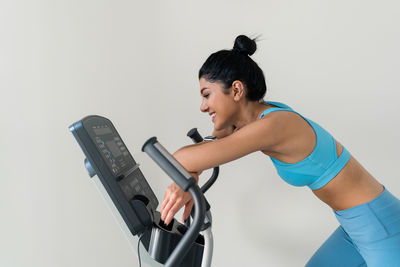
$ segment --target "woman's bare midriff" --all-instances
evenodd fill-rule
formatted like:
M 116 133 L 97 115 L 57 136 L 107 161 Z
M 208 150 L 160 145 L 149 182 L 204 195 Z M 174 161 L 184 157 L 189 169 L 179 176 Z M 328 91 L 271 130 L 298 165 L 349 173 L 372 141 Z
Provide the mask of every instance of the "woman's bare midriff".
M 366 203 L 376 198 L 379 194 L 383 192 L 383 187 L 360 163 L 352 156 L 344 168 L 340 171 L 338 175 L 322 188 L 312 191 L 316 196 L 328 205 L 335 210 L 342 210 L 354 207 L 355 206 Z M 336 142 L 338 154 L 339 156 L 342 152 L 342 148 L 340 144 Z

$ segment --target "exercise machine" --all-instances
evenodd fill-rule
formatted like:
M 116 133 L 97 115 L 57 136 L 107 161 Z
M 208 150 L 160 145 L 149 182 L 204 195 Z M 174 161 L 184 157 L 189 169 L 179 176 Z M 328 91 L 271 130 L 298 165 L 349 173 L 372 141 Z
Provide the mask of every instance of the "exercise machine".
M 185 191 L 190 193 L 194 201 L 194 207 L 192 211 L 192 223 L 189 219 L 183 224 L 174 219 L 168 226 L 163 222 L 157 208 L 159 204 L 158 200 L 140 169 L 138 164 L 133 158 L 111 121 L 104 117 L 94 115 L 88 116 L 73 124 L 69 128 L 85 155 L 84 164 L 90 176 L 94 181 L 100 192 L 106 200 L 128 238 L 132 243 L 132 237 L 136 236 L 148 254 L 147 263 L 153 266 L 159 266 L 163 264 L 168 267 L 210 267 L 213 250 L 213 238 L 211 230 L 212 220 L 210 206 L 205 198 L 204 194 L 216 180 L 219 172 L 218 167 L 214 168 L 211 178 L 200 188 L 194 179 L 159 142 L 156 137 L 152 137 L 143 144 L 142 151 L 148 154 L 172 179 L 179 186 Z M 188 136 L 195 142 L 200 142 L 204 141 L 195 128 L 188 132 Z M 215 138 L 209 137 L 205 141 L 211 141 Z

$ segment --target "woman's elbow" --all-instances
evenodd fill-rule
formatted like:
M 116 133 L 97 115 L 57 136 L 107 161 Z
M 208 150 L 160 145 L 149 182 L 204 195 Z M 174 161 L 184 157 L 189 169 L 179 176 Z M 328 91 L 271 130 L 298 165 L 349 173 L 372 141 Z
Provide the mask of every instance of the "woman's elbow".
M 190 162 L 190 155 L 187 150 L 186 147 L 183 147 L 179 149 L 174 153 L 173 152 L 173 156 L 188 172 L 193 173 L 197 173 L 200 171 L 193 168 L 194 167 Z

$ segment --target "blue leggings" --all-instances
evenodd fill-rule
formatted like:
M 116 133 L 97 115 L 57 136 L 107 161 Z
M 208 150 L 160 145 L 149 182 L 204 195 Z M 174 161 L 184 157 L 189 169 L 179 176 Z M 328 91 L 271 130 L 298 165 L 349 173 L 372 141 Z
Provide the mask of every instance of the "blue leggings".
M 348 209 L 340 211 L 334 211 L 340 225 L 335 231 L 315 253 L 306 265 L 306 267 L 357 267 L 361 266 L 376 267 L 400 267 L 400 200 L 393 196 L 388 190 L 384 189 L 384 191 L 375 199 L 367 203 Z

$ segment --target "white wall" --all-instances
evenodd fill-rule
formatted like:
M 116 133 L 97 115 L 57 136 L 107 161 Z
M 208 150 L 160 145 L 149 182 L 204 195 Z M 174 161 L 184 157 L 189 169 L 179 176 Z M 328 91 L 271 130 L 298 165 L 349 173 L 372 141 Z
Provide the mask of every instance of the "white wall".
M 0 224 L 0 266 L 15 267 L 67 267 L 137 266 L 137 257 L 83 167 L 83 154 L 68 129 L 70 124 L 90 114 L 106 115 L 113 121 L 159 198 L 170 181 L 140 149 L 148 137 L 156 136 L 167 149 L 173 151 L 191 142 L 185 137 L 187 130 L 196 126 L 204 134 L 210 134 L 212 127 L 209 117 L 199 112 L 200 99 L 198 90 L 197 71 L 210 52 L 232 47 L 234 38 L 240 34 L 263 35 L 254 58 L 265 71 L 269 90 L 267 99 L 285 102 L 329 130 L 365 167 L 394 193 L 400 196 L 399 155 L 400 120 L 398 110 L 400 77 L 399 72 L 400 22 L 398 1 L 323 1 L 319 0 L 293 1 L 106 1 L 17 0 L 0 2 L 0 145 L 1 149 Z M 268 158 L 258 153 L 221 167 L 220 179 L 207 196 L 213 208 L 215 245 L 214 266 L 301 266 L 338 225 L 331 210 L 313 196 L 309 189 L 290 187 L 279 178 Z

